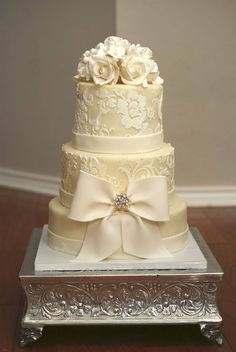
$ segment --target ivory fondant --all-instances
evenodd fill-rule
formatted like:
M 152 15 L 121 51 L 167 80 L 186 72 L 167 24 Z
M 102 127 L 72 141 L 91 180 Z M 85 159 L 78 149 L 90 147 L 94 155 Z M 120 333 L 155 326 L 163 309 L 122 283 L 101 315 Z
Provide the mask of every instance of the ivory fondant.
M 162 133 L 162 106 L 163 90 L 162 85 L 150 84 L 146 87 L 138 86 L 130 86 L 119 84 L 113 85 L 97 86 L 91 83 L 85 82 L 78 82 L 76 91 L 77 103 L 73 132 L 84 135 L 129 137 L 134 136 L 149 135 L 157 133 Z
M 83 244 L 83 240 L 71 239 L 65 236 L 61 236 L 57 235 L 48 229 L 48 243 L 50 247 L 64 253 L 70 254 L 76 257 L 79 253 L 81 249 Z M 169 253 L 173 254 L 184 248 L 187 242 L 189 228 L 187 227 L 183 232 L 178 234 L 163 238 L 163 242 L 169 252 Z M 106 259 L 113 260 L 133 260 L 138 258 L 123 252 L 121 248 L 111 256 Z
M 153 134 L 137 136 L 130 138 L 131 137 L 108 136 L 103 136 L 85 135 L 77 133 L 73 133 L 72 140 L 72 146 L 76 149 L 87 152 L 107 154 L 125 154 L 142 153 L 157 150 L 162 146 L 163 142 L 163 136 L 162 132 Z
M 62 146 L 62 183 L 61 181 L 62 190 L 67 192 L 73 194 L 75 190 L 77 180 L 80 170 L 90 173 L 112 183 L 118 193 L 123 192 L 127 186 L 128 182 L 133 179 L 134 180 L 140 179 L 145 177 L 162 175 L 167 177 L 168 190 L 169 192 L 174 189 L 174 148 L 169 144 L 162 143 L 162 146 L 155 151 L 143 153 L 135 153 L 126 155 L 122 154 L 110 154 L 90 153 L 84 152 L 74 149 L 71 143 L 68 143 Z
M 78 73 L 76 77 L 76 112 L 71 142 L 62 146 L 62 176 L 59 196 L 49 203 L 48 243 L 52 248 L 78 256 L 81 248 L 85 260 L 92 261 L 121 258 L 129 260 L 139 257 L 143 258 L 157 257 L 180 250 L 185 246 L 188 235 L 186 202 L 174 193 L 174 147 L 163 142 L 162 103 L 163 97 L 163 88 L 157 65 L 153 60 L 151 50 L 116 37 L 110 37 L 95 48 L 85 52 L 78 66 Z M 127 193 L 131 184 L 142 184 L 141 188 L 135 188 L 137 194 L 141 197 L 139 205 L 143 203 L 143 208 L 137 213 L 138 207 L 129 203 L 122 216 L 121 209 L 116 209 L 117 217 L 113 216 L 112 222 L 107 222 L 102 235 L 110 228 L 112 233 L 116 233 L 117 242 L 113 254 L 105 253 L 97 255 L 95 245 L 92 257 L 83 249 L 87 244 L 86 234 L 97 241 L 95 234 L 99 227 L 93 226 L 98 219 L 94 218 L 92 226 L 89 219 L 95 216 L 97 206 L 93 203 L 94 195 L 98 203 L 104 195 L 99 182 L 111 185 L 107 188 L 112 189 L 111 207 L 115 205 L 116 194 Z M 123 239 L 122 230 L 119 237 L 119 228 L 128 227 L 128 223 L 140 230 L 141 237 L 135 238 L 133 230 L 133 240 L 128 243 Z M 87 175 L 88 179 L 100 180 L 97 184 L 89 187 L 82 186 L 76 193 L 82 174 Z M 153 193 L 145 192 L 144 184 L 151 178 L 157 183 L 152 185 Z M 108 246 L 105 236 L 99 236 L 105 238 L 99 245 L 100 251 Z M 158 178 L 165 180 L 158 192 Z M 151 237 L 151 233 L 155 226 L 157 238 Z M 90 205 L 86 211 L 85 198 L 89 199 Z M 146 232 L 147 245 L 141 244 Z M 157 216 L 161 214 L 166 214 L 163 218 Z M 141 252 L 144 246 L 146 252 Z

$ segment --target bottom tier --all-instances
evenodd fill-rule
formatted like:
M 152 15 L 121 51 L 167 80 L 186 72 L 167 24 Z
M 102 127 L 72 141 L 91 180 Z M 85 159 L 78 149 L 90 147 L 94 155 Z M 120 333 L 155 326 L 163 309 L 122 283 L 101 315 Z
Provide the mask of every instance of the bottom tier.
M 49 205 L 49 215 L 48 238 L 48 243 L 51 248 L 74 255 L 78 254 L 83 242 L 86 231 L 87 223 L 83 223 L 72 220 L 68 218 L 69 209 L 63 206 L 60 202 L 59 198 L 54 198 Z M 188 228 L 187 221 L 187 210 L 185 201 L 177 195 L 173 195 L 170 205 L 170 220 L 165 222 L 159 222 L 158 226 L 167 249 L 172 253 L 183 249 L 187 241 Z M 122 252 L 122 248 L 114 254 L 108 259 L 129 259 L 133 257 Z

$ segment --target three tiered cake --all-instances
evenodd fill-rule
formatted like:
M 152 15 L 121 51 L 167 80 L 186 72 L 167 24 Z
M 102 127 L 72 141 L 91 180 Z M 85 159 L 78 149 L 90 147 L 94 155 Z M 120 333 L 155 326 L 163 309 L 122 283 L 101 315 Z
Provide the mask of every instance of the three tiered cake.
M 102 43 L 98 44 L 95 48 L 85 52 L 78 66 L 78 73 L 75 78 L 77 103 L 74 127 L 72 133 L 72 141 L 62 146 L 62 177 L 59 195 L 49 203 L 48 245 L 53 249 L 74 255 L 74 261 L 93 262 L 109 259 L 121 259 L 134 260 L 138 258 L 156 258 L 167 257 L 184 248 L 188 235 L 186 204 L 174 191 L 174 147 L 163 142 L 162 105 L 163 93 L 162 83 L 156 62 L 152 58 L 151 49 L 132 44 L 118 37 L 109 37 Z

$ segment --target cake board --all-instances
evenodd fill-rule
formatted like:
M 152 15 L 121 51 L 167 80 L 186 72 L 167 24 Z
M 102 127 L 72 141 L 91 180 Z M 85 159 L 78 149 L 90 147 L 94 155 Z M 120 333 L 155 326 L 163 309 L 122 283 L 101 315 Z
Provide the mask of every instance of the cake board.
M 199 324 L 202 335 L 219 344 L 223 344 L 222 319 L 217 306 L 217 291 L 219 283 L 223 276 L 223 272 L 198 230 L 194 228 L 190 229 L 193 238 L 206 260 L 206 268 L 182 269 L 160 269 L 149 267 L 145 269 L 134 269 L 127 269 L 123 268 L 110 270 L 101 268 L 90 270 L 35 270 L 35 262 L 44 231 L 40 228 L 33 231 L 19 275 L 20 281 L 26 297 L 26 308 L 21 321 L 20 345 L 24 346 L 38 339 L 42 335 L 44 326 L 53 325 L 83 325 L 94 324 L 98 325 L 113 324 L 153 324 L 157 325 L 164 324 Z

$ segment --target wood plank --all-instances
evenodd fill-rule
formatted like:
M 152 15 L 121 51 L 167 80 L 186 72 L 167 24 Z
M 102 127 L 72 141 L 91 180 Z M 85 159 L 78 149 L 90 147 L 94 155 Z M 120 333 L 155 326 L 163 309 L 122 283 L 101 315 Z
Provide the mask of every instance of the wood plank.
M 236 297 L 235 293 L 232 289 L 230 282 L 228 282 L 227 278 L 225 278 L 220 285 L 218 291 L 218 305 L 223 319 L 224 333 L 225 338 L 233 351 L 236 351 Z
M 0 351 L 3 352 L 7 352 L 12 351 L 13 347 L 15 343 L 15 338 L 17 323 L 17 313 L 18 309 L 17 305 L 0 305 Z

